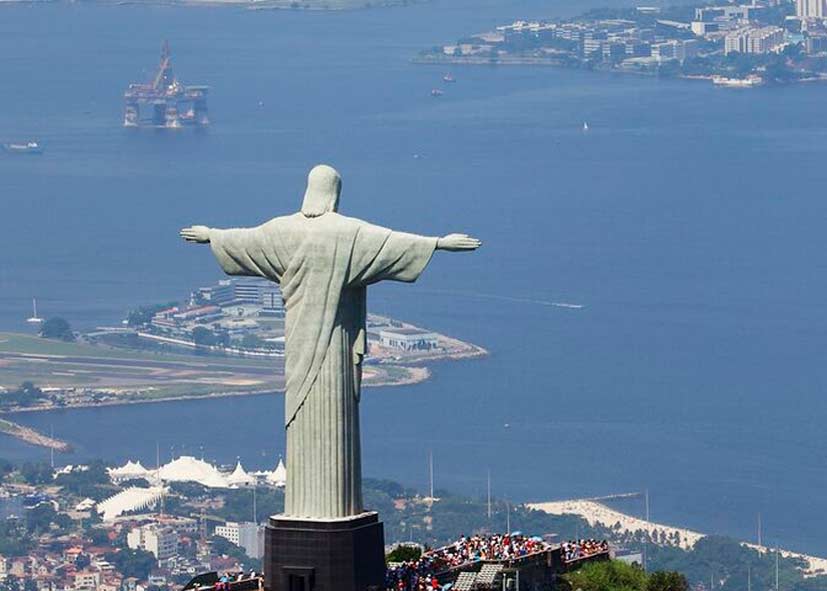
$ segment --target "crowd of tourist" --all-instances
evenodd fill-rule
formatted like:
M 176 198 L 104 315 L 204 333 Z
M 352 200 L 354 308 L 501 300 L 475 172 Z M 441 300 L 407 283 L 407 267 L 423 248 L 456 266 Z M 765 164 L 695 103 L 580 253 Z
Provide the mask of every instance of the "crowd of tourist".
M 517 534 L 503 534 L 487 536 L 463 536 L 453 544 L 426 552 L 418 560 L 403 563 L 387 570 L 386 581 L 386 589 L 397 591 L 424 591 L 441 589 L 436 577 L 439 573 L 467 566 L 480 561 L 509 561 L 547 550 L 550 546 L 538 538 L 532 538 Z
M 413 563 L 406 563 L 406 564 L 388 569 L 386 573 L 386 578 L 385 587 L 386 591 L 437 591 L 442 589 L 436 574 L 420 572 Z
M 601 541 L 593 539 L 581 539 L 579 540 L 566 542 L 561 545 L 561 549 L 564 562 L 569 562 L 607 552 L 609 551 L 609 546 L 607 541 Z
M 477 562 L 490 561 L 512 561 L 553 548 L 541 539 L 517 534 L 502 534 L 487 536 L 463 536 L 453 544 L 423 553 L 419 559 L 397 564 L 387 569 L 385 589 L 389 591 L 435 591 L 443 589 L 438 580 L 442 574 L 454 570 L 464 570 Z M 582 539 L 563 543 L 560 547 L 563 561 L 567 563 L 605 553 L 609 551 L 608 542 L 594 539 Z
M 247 573 L 243 572 L 224 572 L 211 587 L 209 585 L 197 588 L 202 591 L 208 589 L 211 591 L 247 591 L 263 589 L 263 578 L 261 574 L 252 570 Z

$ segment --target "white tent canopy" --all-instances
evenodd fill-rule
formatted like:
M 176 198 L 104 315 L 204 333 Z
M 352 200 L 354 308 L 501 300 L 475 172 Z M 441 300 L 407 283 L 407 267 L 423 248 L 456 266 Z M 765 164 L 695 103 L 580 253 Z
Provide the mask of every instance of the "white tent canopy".
M 108 471 L 110 478 L 114 481 L 122 481 L 137 478 L 146 478 L 151 473 L 139 462 L 141 461 L 133 462 L 131 460 L 126 462 L 123 466 L 115 468 L 110 468 Z
M 287 479 L 287 472 L 284 462 L 280 457 L 276 468 L 271 471 L 247 472 L 239 458 L 232 473 L 222 472 L 216 466 L 202 459 L 184 455 L 173 460 L 157 469 L 148 470 L 138 461 L 127 461 L 124 465 L 107 470 L 113 482 L 120 483 L 139 478 L 147 479 L 153 486 L 158 486 L 165 482 L 194 482 L 210 488 L 237 488 L 254 486 L 260 481 L 279 488 L 285 488 Z
M 211 488 L 228 488 L 229 484 L 226 477 L 213 465 L 190 456 L 182 456 L 159 468 L 158 472 L 160 480 L 168 482 L 195 482 Z
M 251 486 L 255 485 L 256 481 L 255 477 L 247 473 L 239 460 L 232 474 L 226 478 L 228 484 L 233 488 L 240 487 Z
M 267 473 L 266 479 L 268 483 L 279 488 L 283 488 L 286 486 L 287 476 L 286 468 L 282 458 L 280 458 L 277 466 L 274 471 Z

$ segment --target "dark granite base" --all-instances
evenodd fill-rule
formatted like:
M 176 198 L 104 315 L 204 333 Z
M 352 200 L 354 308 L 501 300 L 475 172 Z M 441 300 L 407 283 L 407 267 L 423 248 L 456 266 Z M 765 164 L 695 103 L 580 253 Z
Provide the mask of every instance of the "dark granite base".
M 265 531 L 265 549 L 263 561 L 265 587 L 267 591 L 378 591 L 382 589 L 385 575 L 383 526 L 376 513 L 367 513 L 347 520 L 316 521 L 287 518 L 278 515 L 271 517 Z

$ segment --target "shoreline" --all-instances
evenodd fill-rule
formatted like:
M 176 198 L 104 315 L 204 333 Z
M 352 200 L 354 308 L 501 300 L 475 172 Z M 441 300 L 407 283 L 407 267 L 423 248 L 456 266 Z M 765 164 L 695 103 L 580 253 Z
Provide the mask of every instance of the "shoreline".
M 522 66 L 527 67 L 536 66 L 566 70 L 587 72 L 593 74 L 613 74 L 637 76 L 649 78 L 662 78 L 668 80 L 704 81 L 711 83 L 716 75 L 710 74 L 683 74 L 671 76 L 661 76 L 656 72 L 650 72 L 628 69 L 600 67 L 595 68 L 573 67 L 565 64 L 559 58 L 547 57 L 514 56 L 482 57 L 470 56 L 456 57 L 448 55 L 416 56 L 409 61 L 414 65 L 435 66 L 470 66 L 511 67 Z M 819 77 L 810 77 L 793 80 L 783 83 L 765 83 L 758 86 L 784 86 L 802 84 L 822 83 L 827 82 L 827 73 Z
M 147 398 L 115 399 L 96 402 L 86 402 L 62 406 L 35 407 L 14 409 L 10 411 L 0 412 L 0 433 L 19 440 L 30 445 L 43 447 L 63 453 L 71 453 L 72 447 L 69 442 L 42 434 L 36 430 L 8 419 L 10 415 L 90 408 L 110 407 L 198 400 L 251 396 L 275 395 L 284 393 L 284 387 L 249 390 L 226 390 L 197 394 L 186 394 Z M 409 366 L 403 363 L 378 363 L 380 370 L 378 377 L 374 379 L 369 378 L 362 384 L 366 388 L 408 386 L 423 383 L 432 378 L 432 372 L 427 366 Z M 411 364 L 425 361 L 439 361 L 475 358 L 487 356 L 488 352 L 481 347 L 470 345 L 471 350 L 442 356 L 434 356 L 420 360 L 411 360 Z M 404 371 L 406 376 L 398 378 L 388 378 L 383 368 L 396 368 Z
M 680 537 L 680 547 L 686 550 L 690 549 L 701 539 L 708 535 L 697 531 L 638 518 L 616 510 L 596 501 L 587 499 L 571 499 L 573 500 L 530 503 L 526 503 L 526 507 L 554 515 L 571 514 L 580 516 L 591 525 L 598 524 L 612 529 L 616 524 L 620 524 L 619 533 L 632 533 L 641 530 L 651 535 L 663 532 L 669 537 L 677 533 Z M 802 571 L 807 578 L 827 574 L 827 558 L 807 554 L 783 549 L 776 549 L 783 557 L 799 559 L 809 565 Z M 763 553 L 775 552 L 775 549 L 741 540 L 742 545 Z
M 284 394 L 284 388 L 268 388 L 264 389 L 236 391 L 231 390 L 211 392 L 203 394 L 187 394 L 166 396 L 155 398 L 135 398 L 119 400 L 109 400 L 97 402 L 80 403 L 63 406 L 35 407 L 22 408 L 0 412 L 0 421 L 4 420 L 13 424 L 17 424 L 1 417 L 13 415 L 77 409 L 135 405 L 222 398 Z M 362 387 L 369 388 L 415 385 L 428 380 L 431 376 L 431 371 L 426 367 L 404 367 L 409 376 L 396 380 L 390 379 L 364 382 Z

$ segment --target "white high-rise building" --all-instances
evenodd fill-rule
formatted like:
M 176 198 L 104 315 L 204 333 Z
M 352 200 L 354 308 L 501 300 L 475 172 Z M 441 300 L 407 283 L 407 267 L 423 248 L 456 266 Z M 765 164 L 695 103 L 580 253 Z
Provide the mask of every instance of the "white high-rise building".
M 178 535 L 172 529 L 160 527 L 154 524 L 152 524 L 132 529 L 127 535 L 127 544 L 130 549 L 141 549 L 152 553 L 158 561 L 164 561 L 177 555 L 178 549 Z
M 796 15 L 803 18 L 827 18 L 827 0 L 796 0 Z
M 784 29 L 777 27 L 746 27 L 733 32 L 727 35 L 725 39 L 725 53 L 728 55 L 735 52 L 740 53 L 763 54 L 776 50 L 783 45 L 785 38 L 785 34 Z
M 252 522 L 228 522 L 223 526 L 217 526 L 215 529 L 215 535 L 225 538 L 237 546 L 243 548 L 248 556 L 257 559 L 262 556 L 263 540 L 262 532 L 263 528 L 257 524 Z

